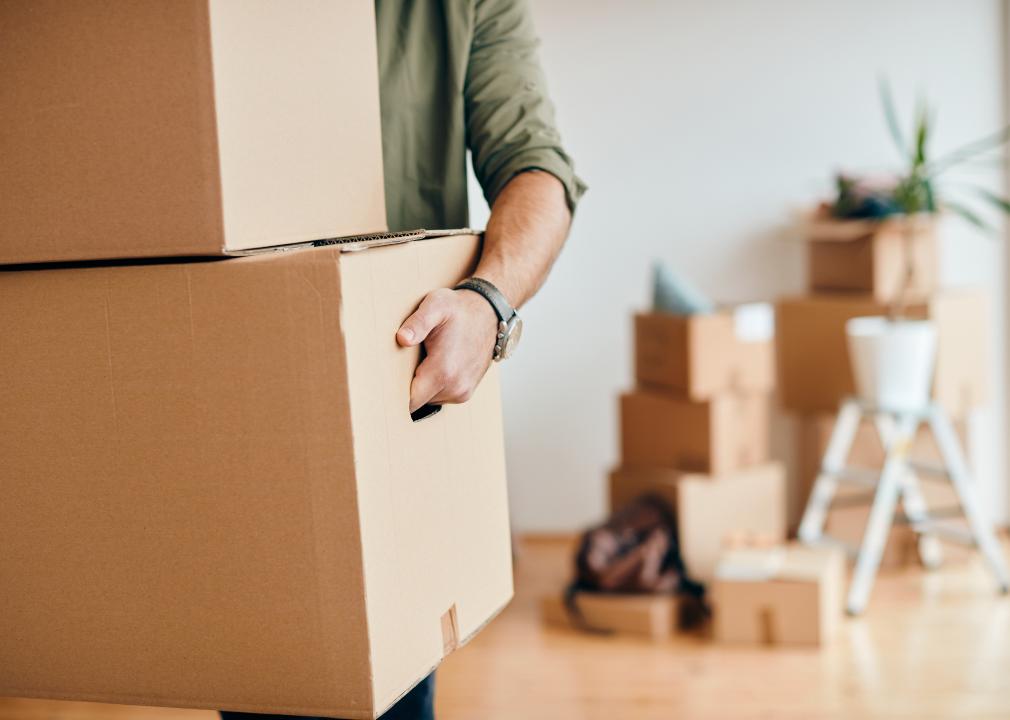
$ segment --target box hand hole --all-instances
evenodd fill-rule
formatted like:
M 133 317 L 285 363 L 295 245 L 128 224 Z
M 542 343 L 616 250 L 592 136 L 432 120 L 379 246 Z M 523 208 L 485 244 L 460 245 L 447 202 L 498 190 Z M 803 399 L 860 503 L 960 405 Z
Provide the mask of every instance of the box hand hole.
M 425 404 L 416 410 L 410 413 L 411 419 L 415 423 L 438 414 L 442 410 L 442 405 L 430 404 Z

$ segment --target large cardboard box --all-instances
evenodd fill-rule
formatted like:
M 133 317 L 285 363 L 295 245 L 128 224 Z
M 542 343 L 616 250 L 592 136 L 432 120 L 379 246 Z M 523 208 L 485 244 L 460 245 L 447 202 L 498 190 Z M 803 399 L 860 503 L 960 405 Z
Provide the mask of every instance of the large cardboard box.
M 512 596 L 511 560 L 498 380 L 493 368 L 470 400 L 414 422 L 408 411 L 409 385 L 419 352 L 397 347 L 393 333 L 428 290 L 456 283 L 473 269 L 480 239 L 468 234 L 346 252 L 334 247 L 278 252 L 234 260 L 0 272 L 0 451 L 4 500 L 0 509 L 0 695 L 373 719 L 493 617 Z
M 938 288 L 937 242 L 935 224 L 930 218 L 916 218 L 908 236 L 908 220 L 892 219 L 880 222 L 857 220 L 845 221 L 822 219 L 807 226 L 809 286 L 812 291 L 855 291 L 868 294 L 880 302 L 893 301 L 900 295 L 906 274 L 906 263 L 911 263 L 913 271 L 907 291 L 907 299 L 924 301 Z
M 697 474 L 684 474 L 677 483 L 677 516 L 680 550 L 690 577 L 707 582 L 713 577 L 720 554 L 727 541 L 744 534 L 759 538 L 763 541 L 784 541 L 786 536 L 786 486 L 785 469 L 780 463 L 769 463 L 714 477 Z
M 134 3 L 97 3 L 86 0 L 43 0 L 26 3 L 7 2 L 0 9 L 0 63 L 3 79 L 0 131 L 0 264 L 129 257 L 219 255 L 265 246 L 384 231 L 385 222 L 374 10 L 371 0 L 156 0 Z
M 665 313 L 640 313 L 635 316 L 635 358 L 636 378 L 640 385 L 669 391 L 694 400 L 706 400 L 726 391 L 734 391 L 746 394 L 770 392 L 774 384 L 774 348 L 771 336 L 761 339 L 751 339 L 738 330 L 735 312 L 731 308 L 710 314 L 676 315 Z
M 717 642 L 817 646 L 827 642 L 835 633 L 841 617 L 844 576 L 844 559 L 840 551 L 791 546 L 787 548 L 729 551 L 721 559 L 712 589 L 713 617 L 713 631 Z
M 763 462 L 768 458 L 770 413 L 770 402 L 767 394 L 736 395 L 724 394 L 707 401 L 697 402 L 657 392 L 639 390 L 622 395 L 620 401 L 622 463 L 630 467 L 657 467 L 720 474 Z
M 845 324 L 850 318 L 886 314 L 886 306 L 865 295 L 825 294 L 780 299 L 777 305 L 776 332 L 776 355 L 781 403 L 786 410 L 803 413 L 835 413 L 843 399 L 855 392 L 849 360 Z M 989 327 L 986 294 L 981 290 L 945 290 L 934 295 L 926 302 L 914 304 L 908 308 L 908 316 L 934 319 L 938 329 L 938 348 L 933 395 L 954 417 L 962 417 L 987 400 L 989 388 Z
M 675 595 L 625 594 L 612 594 L 583 592 L 577 593 L 574 599 L 582 618 L 582 624 L 572 615 L 560 592 L 541 598 L 541 615 L 545 624 L 556 627 L 643 636 L 656 640 L 668 639 L 679 626 L 680 600 Z

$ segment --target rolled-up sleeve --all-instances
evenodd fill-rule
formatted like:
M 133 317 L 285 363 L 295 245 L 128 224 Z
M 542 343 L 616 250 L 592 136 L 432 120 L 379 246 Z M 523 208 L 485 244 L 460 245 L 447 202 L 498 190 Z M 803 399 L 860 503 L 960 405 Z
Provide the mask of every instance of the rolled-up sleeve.
M 573 211 L 586 186 L 575 174 L 573 162 L 562 147 L 538 54 L 539 41 L 536 35 L 530 10 L 525 0 L 476 0 L 473 37 L 466 71 L 465 88 L 467 142 L 471 152 L 474 170 L 490 205 L 510 179 L 520 172 L 536 169 L 551 173 L 564 185 L 568 207 Z

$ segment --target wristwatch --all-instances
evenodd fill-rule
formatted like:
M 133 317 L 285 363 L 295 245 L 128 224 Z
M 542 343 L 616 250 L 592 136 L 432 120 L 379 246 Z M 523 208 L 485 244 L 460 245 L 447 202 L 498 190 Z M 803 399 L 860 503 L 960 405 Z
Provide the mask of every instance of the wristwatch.
M 499 361 L 509 358 L 512 354 L 520 339 L 522 333 L 523 323 L 516 311 L 508 302 L 504 295 L 490 282 L 482 278 L 476 277 L 471 277 L 458 284 L 454 289 L 458 290 L 463 289 L 474 291 L 486 299 L 495 311 L 499 321 L 493 353 L 493 361 Z

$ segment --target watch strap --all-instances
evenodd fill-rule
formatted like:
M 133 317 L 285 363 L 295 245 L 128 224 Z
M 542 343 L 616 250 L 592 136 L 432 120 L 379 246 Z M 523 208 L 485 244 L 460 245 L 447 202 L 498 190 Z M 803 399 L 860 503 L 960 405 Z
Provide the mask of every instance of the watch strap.
M 467 289 L 476 292 L 484 297 L 493 307 L 500 321 L 508 323 L 515 314 L 515 310 L 508 302 L 504 295 L 490 282 L 478 277 L 471 277 L 458 284 L 454 289 Z

